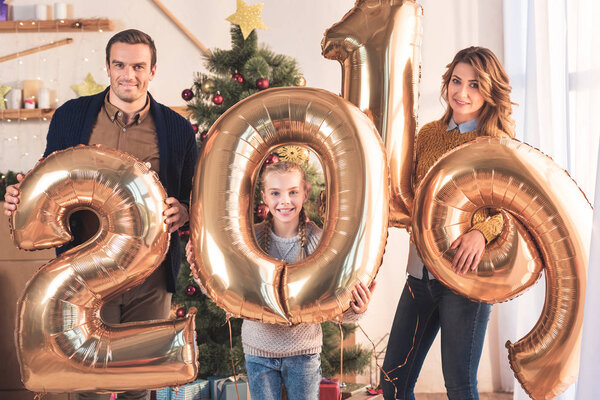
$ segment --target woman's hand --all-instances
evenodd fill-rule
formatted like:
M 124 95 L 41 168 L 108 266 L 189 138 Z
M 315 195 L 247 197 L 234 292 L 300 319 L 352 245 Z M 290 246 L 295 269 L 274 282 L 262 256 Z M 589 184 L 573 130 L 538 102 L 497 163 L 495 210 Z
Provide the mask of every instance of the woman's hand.
M 352 292 L 353 300 L 349 305 L 356 314 L 360 314 L 364 313 L 367 309 L 370 301 L 371 295 L 376 285 L 376 281 L 373 281 L 368 289 L 362 282 L 356 285 Z
M 475 270 L 479 263 L 485 247 L 486 241 L 484 236 L 479 230 L 472 230 L 465 233 L 455 240 L 450 247 L 450 249 L 457 249 L 451 267 L 458 274 L 464 274 L 470 270 Z

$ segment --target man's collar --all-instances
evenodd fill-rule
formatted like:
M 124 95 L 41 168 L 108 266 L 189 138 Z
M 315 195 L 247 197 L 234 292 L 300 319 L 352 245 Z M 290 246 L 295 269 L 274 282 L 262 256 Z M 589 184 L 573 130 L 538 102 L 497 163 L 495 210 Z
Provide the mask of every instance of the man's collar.
M 460 124 L 456 124 L 452 118 L 451 119 L 447 127 L 447 131 L 450 131 L 454 129 L 458 129 L 461 134 L 473 131 L 477 129 L 477 125 L 478 119 L 476 118 L 470 121 L 465 122 Z
M 125 112 L 121 110 L 116 106 L 109 102 L 109 97 L 110 91 L 108 91 L 105 97 L 104 102 L 104 106 L 108 116 L 112 121 L 117 120 L 122 122 L 124 117 Z M 148 93 L 146 97 L 146 102 L 144 106 L 140 111 L 136 112 L 131 122 L 129 123 L 135 122 L 138 126 L 147 117 L 150 111 L 150 98 Z

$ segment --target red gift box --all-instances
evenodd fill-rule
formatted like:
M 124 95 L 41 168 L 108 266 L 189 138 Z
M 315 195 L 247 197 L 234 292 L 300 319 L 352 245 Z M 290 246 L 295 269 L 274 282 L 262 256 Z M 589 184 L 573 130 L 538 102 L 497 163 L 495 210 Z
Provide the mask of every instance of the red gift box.
M 320 383 L 320 389 L 319 400 L 340 400 L 340 388 L 339 383 Z

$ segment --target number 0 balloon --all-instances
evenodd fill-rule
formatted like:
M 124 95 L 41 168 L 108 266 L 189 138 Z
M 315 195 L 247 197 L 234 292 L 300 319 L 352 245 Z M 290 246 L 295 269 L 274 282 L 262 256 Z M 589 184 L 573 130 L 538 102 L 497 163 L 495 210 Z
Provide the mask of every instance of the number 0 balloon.
M 175 321 L 154 321 L 113 325 L 104 324 L 100 316 L 100 309 L 107 300 L 138 284 L 150 275 L 163 260 L 169 245 L 169 235 L 163 220 L 166 194 L 155 173 L 131 156 L 109 148 L 80 146 L 53 153 L 34 167 L 21 183 L 20 206 L 10 219 L 11 234 L 16 245 L 21 249 L 34 250 L 59 246 L 72 240 L 68 225 L 68 216 L 80 209 L 90 209 L 99 217 L 100 229 L 93 238 L 44 265 L 29 282 L 19 303 L 16 340 L 22 379 L 27 389 L 38 392 L 117 391 L 180 385 L 196 378 L 197 366 L 194 337 L 194 315 Z
M 212 299 L 231 314 L 272 323 L 312 323 L 332 319 L 349 307 L 352 288 L 360 281 L 368 285 L 374 277 L 381 263 L 386 241 L 389 201 L 387 164 L 383 147 L 375 127 L 365 115 L 349 102 L 327 91 L 309 88 L 278 88 L 258 93 L 238 103 L 223 114 L 211 128 L 197 167 L 193 187 L 191 213 L 191 239 L 195 255 L 196 277 Z M 290 264 L 271 258 L 257 246 L 253 231 L 252 201 L 256 182 L 265 159 L 275 148 L 287 144 L 301 145 L 312 149 L 320 157 L 326 178 L 327 200 L 326 222 L 320 244 L 313 254 L 301 262 Z

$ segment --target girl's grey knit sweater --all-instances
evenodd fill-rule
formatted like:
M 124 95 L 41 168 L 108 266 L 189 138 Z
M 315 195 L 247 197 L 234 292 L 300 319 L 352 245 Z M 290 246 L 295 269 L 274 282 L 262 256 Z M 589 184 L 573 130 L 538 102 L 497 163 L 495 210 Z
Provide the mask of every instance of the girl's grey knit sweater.
M 264 323 L 256 321 L 244 320 L 242 326 L 242 341 L 245 354 L 262 357 L 273 358 L 279 358 L 305 354 L 321 353 L 322 341 L 322 332 L 320 324 L 302 324 L 290 326 Z M 282 238 L 277 236 L 267 228 L 265 222 L 255 225 L 255 231 L 258 243 L 262 248 L 265 242 L 265 235 L 270 234 L 269 256 L 284 260 L 291 263 L 296 262 L 300 248 L 298 237 Z M 308 222 L 307 227 L 307 238 L 306 253 L 310 254 L 317 248 L 321 235 L 321 230 L 312 222 Z M 344 323 L 358 320 L 361 317 L 350 309 L 343 314 Z

